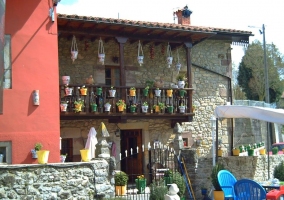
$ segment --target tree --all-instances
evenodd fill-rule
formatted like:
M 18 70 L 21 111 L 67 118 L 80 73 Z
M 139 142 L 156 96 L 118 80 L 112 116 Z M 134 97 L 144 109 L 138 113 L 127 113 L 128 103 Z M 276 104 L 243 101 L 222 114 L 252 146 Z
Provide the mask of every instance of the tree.
M 265 101 L 265 81 L 264 58 L 264 53 L 262 45 L 259 41 L 255 41 L 247 47 L 246 51 L 239 66 L 239 73 L 237 78 L 239 86 L 240 86 L 248 99 L 252 100 Z M 267 58 L 268 76 L 269 86 L 270 102 L 274 102 L 278 100 L 282 93 L 282 87 L 280 78 L 284 71 L 284 64 L 283 60 L 280 56 L 278 50 L 274 44 L 267 44 Z

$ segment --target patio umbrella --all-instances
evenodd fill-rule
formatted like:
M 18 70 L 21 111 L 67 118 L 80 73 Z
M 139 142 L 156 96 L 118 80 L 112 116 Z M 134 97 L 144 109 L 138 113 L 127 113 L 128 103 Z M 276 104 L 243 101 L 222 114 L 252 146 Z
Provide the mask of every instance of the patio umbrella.
M 98 143 L 96 135 L 97 133 L 94 127 L 91 127 L 91 128 L 88 135 L 87 141 L 85 147 L 85 149 L 89 149 L 90 151 L 90 159 L 95 158 L 95 156 L 96 144 Z

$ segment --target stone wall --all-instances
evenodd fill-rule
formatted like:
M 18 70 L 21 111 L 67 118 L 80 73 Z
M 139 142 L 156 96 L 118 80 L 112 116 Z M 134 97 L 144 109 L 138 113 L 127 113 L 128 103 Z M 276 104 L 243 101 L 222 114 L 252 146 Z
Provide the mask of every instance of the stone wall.
M 268 180 L 268 155 L 263 155 L 259 156 L 238 156 L 218 157 L 218 163 L 222 163 L 226 169 L 233 173 L 236 179 L 248 178 L 261 182 Z M 201 199 L 201 187 L 203 186 L 208 189 L 209 192 L 212 188 L 212 185 L 210 177 L 213 164 L 212 158 L 207 158 L 198 156 L 195 149 L 186 149 L 181 151 L 184 158 L 189 178 L 193 188 L 196 199 Z M 273 178 L 273 171 L 276 165 L 277 165 L 284 160 L 284 156 L 280 155 L 270 155 L 269 158 L 270 167 L 269 171 L 270 171 L 269 175 L 270 179 Z
M 93 196 L 99 196 L 104 193 L 107 196 L 113 196 L 114 192 L 113 181 L 111 184 L 110 167 L 108 161 L 101 159 L 97 159 L 93 161 L 85 163 L 59 163 L 40 165 L 36 164 L 30 165 L 0 165 L 0 199 L 40 199 L 38 200 L 47 199 L 77 199 L 84 200 L 93 199 Z

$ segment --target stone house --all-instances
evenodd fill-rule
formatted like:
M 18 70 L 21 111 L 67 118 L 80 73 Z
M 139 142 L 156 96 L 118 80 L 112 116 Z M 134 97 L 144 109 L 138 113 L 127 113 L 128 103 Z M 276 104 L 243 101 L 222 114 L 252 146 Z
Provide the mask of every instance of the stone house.
M 125 156 L 124 152 L 131 148 L 136 149 L 135 145 L 142 146 L 153 145 L 154 142 L 171 145 L 173 137 L 173 127 L 178 121 L 183 127 L 184 148 L 199 148 L 200 156 L 212 158 L 212 142 L 210 118 L 215 107 L 232 100 L 231 80 L 232 74 L 231 51 L 231 45 L 235 43 L 247 45 L 252 32 L 230 29 L 194 26 L 190 23 L 191 11 L 186 7 L 175 12 L 178 17 L 178 24 L 137 21 L 130 20 L 59 14 L 57 18 L 58 28 L 58 38 L 60 97 L 62 101 L 69 100 L 69 111 L 60 113 L 60 136 L 62 140 L 62 153 L 68 153 L 70 161 L 80 161 L 80 155 L 79 150 L 83 148 L 89 131 L 91 127 L 98 129 L 101 122 L 105 124 L 110 134 L 108 141 L 116 146 L 116 160 L 120 160 L 120 153 Z M 65 75 L 71 76 L 69 87 L 73 87 L 73 91 L 84 85 L 90 92 L 88 97 L 83 97 L 86 104 L 82 113 L 75 113 L 72 109 L 74 99 L 67 97 L 64 91 L 64 85 L 60 79 Z M 176 77 L 183 74 L 187 77 L 186 96 L 182 99 L 187 106 L 187 111 L 181 115 L 178 108 L 181 99 L 176 96 L 172 102 L 165 97 L 166 90 L 177 83 Z M 145 98 L 138 95 L 134 101 L 128 94 L 130 87 L 136 87 L 139 94 L 148 82 L 153 82 L 152 93 L 157 86 L 165 93 L 160 99 L 150 95 Z M 128 106 L 124 113 L 117 113 L 115 102 L 119 99 L 124 99 L 129 107 L 133 102 L 141 106 L 145 100 L 151 105 L 147 114 L 143 114 L 139 108 L 135 113 L 129 113 Z M 222 141 L 222 148 L 230 155 L 230 145 L 232 139 L 228 131 L 231 121 L 224 121 L 219 129 L 219 137 Z M 172 114 L 165 111 L 157 115 L 151 107 L 159 102 L 174 103 L 176 113 Z M 93 114 L 90 110 L 90 104 L 94 99 L 97 103 L 111 101 L 113 111 L 109 113 L 104 112 L 103 103 L 101 109 Z M 137 159 L 137 164 L 144 163 L 137 172 L 139 174 L 144 172 L 148 162 L 146 157 Z M 108 99 L 107 90 L 113 85 L 117 90 L 117 96 L 113 99 Z M 78 49 L 78 56 L 76 60 L 71 59 L 70 50 L 75 42 Z M 139 64 L 137 60 L 141 45 L 144 57 L 143 64 Z M 104 92 L 101 98 L 93 94 L 97 87 L 102 87 Z M 103 47 L 105 55 L 105 62 L 100 62 L 98 55 Z M 173 63 L 169 66 L 167 59 L 170 50 L 173 57 Z M 127 172 L 125 164 L 121 163 L 117 167 Z M 180 70 L 175 69 L 178 63 L 182 64 Z M 90 77 L 93 84 L 88 83 Z M 75 98 L 80 98 L 79 92 Z M 180 89 L 174 89 L 177 93 Z

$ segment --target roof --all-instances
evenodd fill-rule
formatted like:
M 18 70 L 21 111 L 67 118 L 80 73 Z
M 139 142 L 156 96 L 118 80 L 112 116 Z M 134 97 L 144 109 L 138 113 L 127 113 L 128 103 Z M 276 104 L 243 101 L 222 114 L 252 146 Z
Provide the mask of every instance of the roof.
M 173 43 L 178 43 L 191 42 L 194 44 L 201 42 L 205 39 L 213 37 L 216 39 L 231 40 L 232 42 L 247 43 L 249 42 L 249 36 L 252 36 L 252 32 L 240 30 L 220 28 L 197 26 L 185 25 L 169 23 L 138 21 L 123 19 L 106 18 L 89 16 L 83 16 L 62 14 L 58 14 L 57 20 L 59 33 L 65 34 L 69 33 L 69 37 L 73 34 L 87 36 L 91 38 L 94 38 L 99 36 L 114 37 L 118 36 L 125 37 L 135 40 L 161 41 L 165 41 Z

